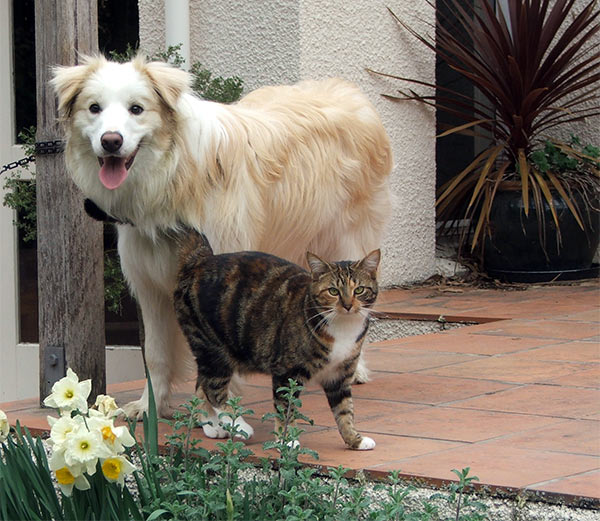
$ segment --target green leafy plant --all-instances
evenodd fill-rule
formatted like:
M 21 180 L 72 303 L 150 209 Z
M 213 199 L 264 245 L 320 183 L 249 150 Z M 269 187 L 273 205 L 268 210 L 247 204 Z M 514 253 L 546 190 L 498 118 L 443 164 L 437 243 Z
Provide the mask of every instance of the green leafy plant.
M 17 213 L 13 223 L 21 232 L 24 242 L 29 242 L 35 240 L 37 233 L 37 218 L 36 193 L 34 173 L 29 169 L 29 162 L 16 169 L 11 170 L 4 181 L 4 185 L 5 193 L 3 201 L 3 205 L 9 208 L 14 209 Z M 35 141 L 36 127 L 30 127 L 30 128 L 20 132 L 18 136 L 18 141 L 23 143 L 23 150 L 28 158 L 34 156 L 35 152 Z
M 105 303 L 108 310 L 116 314 L 121 314 L 122 308 L 122 302 L 127 290 L 127 285 L 120 267 L 120 262 L 118 256 L 117 250 L 113 249 L 104 251 L 104 289 Z
M 451 519 L 454 521 L 485 521 L 487 508 L 482 502 L 470 498 L 466 493 L 471 486 L 472 482 L 480 479 L 476 476 L 469 476 L 470 468 L 466 467 L 460 471 L 453 469 L 452 471 L 458 478 L 458 482 L 453 482 L 449 488 L 449 494 L 434 494 L 433 499 L 439 499 L 449 504 L 454 509 L 454 515 Z
M 217 450 L 209 452 L 194 435 L 195 430 L 203 425 L 206 417 L 200 400 L 193 398 L 174 414 L 173 420 L 158 420 L 151 381 L 149 379 L 149 407 L 143 418 L 143 439 L 134 443 L 126 442 L 123 454 L 137 466 L 132 472 L 134 481 L 120 481 L 105 469 L 100 456 L 90 455 L 90 464 L 98 456 L 95 472 L 87 474 L 76 464 L 67 468 L 79 477 L 85 476 L 88 487 L 70 481 L 66 472 L 55 470 L 55 454 L 48 462 L 43 442 L 18 425 L 9 437 L 5 413 L 0 414 L 0 520 L 78 520 L 125 519 L 153 521 L 158 519 L 243 521 L 296 520 L 332 521 L 345 518 L 378 521 L 436 521 L 442 518 L 435 502 L 441 502 L 451 509 L 454 521 L 481 521 L 486 508 L 466 494 L 476 477 L 470 476 L 468 468 L 456 473 L 459 479 L 449 487 L 449 493 L 434 494 L 430 499 L 409 507 L 407 500 L 414 487 L 403 485 L 398 471 L 392 472 L 388 481 L 375 487 L 380 493 L 376 502 L 372 501 L 364 479 L 347 478 L 348 470 L 340 466 L 321 473 L 314 467 L 308 467 L 297 460 L 300 453 L 318 457 L 314 451 L 301 448 L 298 437 L 302 432 L 293 423 L 308 420 L 297 410 L 302 406 L 297 394 L 301 388 L 292 379 L 281 390 L 287 402 L 274 415 L 266 415 L 265 420 L 276 418 L 281 422 L 277 441 L 264 443 L 266 450 L 275 450 L 276 458 L 263 460 L 260 468 L 249 462 L 253 454 L 240 439 L 244 437 L 235 419 L 253 412 L 241 406 L 240 397 L 229 400 L 224 426 L 229 435 L 227 439 L 217 443 Z M 47 400 L 49 405 L 59 408 L 65 424 L 76 423 L 82 415 L 89 386 L 87 381 L 79 382 L 75 374 L 69 374 Z M 101 418 L 103 436 L 109 445 L 111 438 L 127 440 L 123 427 L 115 427 L 111 418 L 120 410 L 110 397 L 98 398 L 93 412 L 84 413 L 90 424 L 80 423 L 79 428 L 95 429 L 92 418 Z M 78 430 L 58 428 L 56 422 L 50 437 L 55 440 L 53 452 L 73 450 L 68 438 L 80 434 Z M 165 448 L 162 452 L 159 447 L 158 426 L 162 421 L 170 427 Z M 130 420 L 129 429 L 131 440 L 135 435 L 136 423 Z
M 237 76 L 226 78 L 220 76 L 214 77 L 212 73 L 207 69 L 203 67 L 201 63 L 197 62 L 192 65 L 190 71 L 193 76 L 192 89 L 205 99 L 225 103 L 232 103 L 238 100 L 241 96 L 243 89 L 243 81 Z
M 398 75 L 376 73 L 418 86 L 438 89 L 434 94 L 421 94 L 412 89 L 386 97 L 396 101 L 416 101 L 456 116 L 462 123 L 443 132 L 438 137 L 456 133 L 475 135 L 486 143 L 482 151 L 459 173 L 439 189 L 436 204 L 438 220 L 447 224 L 440 229 L 448 230 L 458 225 L 461 217 L 471 225 L 460 233 L 460 247 L 470 238 L 471 251 L 483 247 L 485 235 L 490 233 L 490 212 L 496 194 L 507 181 L 517 183 L 522 193 L 524 212 L 529 215 L 530 197 L 538 210 L 546 200 L 550 207 L 558 234 L 559 222 L 552 200 L 555 191 L 565 202 L 583 230 L 586 224 L 582 214 L 592 208 L 578 208 L 574 193 L 584 193 L 586 202 L 596 200 L 600 191 L 598 164 L 586 148 L 582 149 L 546 136 L 546 132 L 569 128 L 570 124 L 600 115 L 598 90 L 600 75 L 600 55 L 592 40 L 600 29 L 595 0 L 589 2 L 577 13 L 574 0 L 508 0 L 508 14 L 496 8 L 490 0 L 474 0 L 473 5 L 457 0 L 444 0 L 458 20 L 454 29 L 447 29 L 440 11 L 436 11 L 436 39 L 419 34 L 393 13 L 398 23 L 474 86 L 483 99 L 473 101 L 450 88 Z M 548 141 L 570 160 L 568 175 L 549 162 L 545 170 L 540 169 L 540 154 Z M 474 45 L 464 44 L 464 34 Z
M 192 76 L 192 82 L 191 87 L 194 92 L 206 100 L 224 103 L 232 103 L 239 100 L 243 91 L 243 80 L 237 76 L 233 76 L 225 78 L 220 76 L 215 76 L 199 62 L 194 62 L 189 69 Z M 151 55 L 147 55 L 147 59 L 151 61 L 161 61 L 169 63 L 176 67 L 182 68 L 185 62 L 183 57 L 180 52 L 183 44 L 171 45 L 164 51 L 157 52 Z M 129 61 L 137 55 L 141 50 L 128 46 L 125 52 L 121 53 L 113 52 L 109 53 L 111 58 L 116 61 L 123 62 Z

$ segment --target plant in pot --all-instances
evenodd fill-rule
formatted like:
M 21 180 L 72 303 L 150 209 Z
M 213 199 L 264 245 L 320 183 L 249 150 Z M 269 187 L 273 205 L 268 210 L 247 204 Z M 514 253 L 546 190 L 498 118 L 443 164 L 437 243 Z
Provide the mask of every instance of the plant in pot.
M 576 137 L 568 137 L 577 123 L 585 120 L 587 126 L 598 125 L 600 76 L 599 25 L 596 1 L 570 0 L 506 0 L 507 11 L 494 7 L 492 0 L 438 0 L 444 2 L 456 18 L 453 29 L 449 29 L 440 10 L 436 10 L 436 39 L 419 34 L 390 11 L 400 25 L 433 51 L 455 71 L 470 82 L 479 94 L 473 100 L 451 88 L 396 75 L 376 72 L 381 75 L 436 90 L 434 94 L 421 94 L 412 89 L 400 90 L 398 95 L 385 97 L 398 101 L 417 101 L 453 115 L 459 123 L 441 133 L 438 138 L 458 132 L 477 136 L 484 146 L 467 166 L 439 188 L 436 201 L 437 217 L 442 232 L 459 230 L 459 255 L 464 254 L 467 246 L 478 262 L 489 274 L 510 280 L 548 280 L 589 272 L 598 244 L 600 225 L 600 174 L 599 149 L 591 145 L 582 146 Z

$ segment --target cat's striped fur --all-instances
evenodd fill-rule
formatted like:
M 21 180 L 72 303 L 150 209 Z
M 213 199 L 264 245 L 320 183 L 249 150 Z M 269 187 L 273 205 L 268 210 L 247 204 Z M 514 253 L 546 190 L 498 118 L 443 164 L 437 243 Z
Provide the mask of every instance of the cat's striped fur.
M 275 390 L 287 384 L 290 377 L 303 385 L 312 380 L 318 382 L 323 387 L 344 442 L 352 449 L 371 449 L 376 445 L 374 441 L 359 434 L 355 429 L 351 387 L 351 383 L 369 323 L 369 309 L 374 304 L 378 290 L 376 275 L 380 257 L 380 250 L 375 250 L 360 261 L 326 262 L 307 252 L 310 273 L 297 265 L 277 257 L 259 252 L 244 252 L 214 255 L 205 237 L 192 231 L 180 240 L 178 282 L 174 297 L 176 315 L 196 359 L 198 372 L 197 394 L 206 400 L 214 410 L 212 425 L 204 425 L 206 436 L 219 437 L 226 435 L 216 418 L 224 408 L 233 375 L 255 372 L 271 374 L 275 406 L 281 401 Z M 240 418 L 240 428 L 252 436 L 252 427 Z

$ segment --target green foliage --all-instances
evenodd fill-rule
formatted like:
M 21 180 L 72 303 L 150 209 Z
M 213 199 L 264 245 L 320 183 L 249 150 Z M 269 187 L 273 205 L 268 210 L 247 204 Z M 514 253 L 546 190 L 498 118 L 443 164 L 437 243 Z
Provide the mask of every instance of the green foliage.
M 36 185 L 34 180 L 24 180 L 20 177 L 24 174 L 14 169 L 8 176 L 4 183 L 5 194 L 3 202 L 4 206 L 11 208 L 17 211 L 16 217 L 12 223 L 20 230 L 24 242 L 30 242 L 35 240 L 37 235 L 37 227 Z M 26 165 L 21 168 L 27 172 L 30 168 Z
M 292 380 L 279 390 L 286 396 L 286 405 L 265 419 L 277 418 L 281 423 L 277 441 L 264 443 L 265 449 L 273 449 L 277 455 L 273 460 L 262 459 L 262 468 L 257 468 L 248 461 L 254 455 L 239 438 L 244 437 L 235 422 L 237 417 L 253 413 L 240 405 L 240 397 L 229 400 L 224 427 L 230 436 L 217 444 L 217 451 L 210 452 L 201 447 L 201 440 L 194 437 L 193 429 L 203 426 L 206 414 L 201 408 L 202 402 L 195 397 L 174 413 L 174 420 L 158 420 L 151 385 L 148 415 L 144 415 L 144 441 L 127 449 L 127 457 L 138 464 L 139 470 L 134 472 L 137 494 L 126 481 L 122 488 L 106 481 L 98 470 L 91 481 L 91 490 L 74 490 L 71 498 L 56 493 L 42 442 L 17 426 L 16 434 L 3 444 L 0 459 L 0 519 L 108 520 L 127 519 L 152 521 L 161 519 L 235 521 L 305 520 L 330 521 L 342 519 L 362 519 L 374 521 L 481 521 L 485 519 L 485 506 L 466 495 L 476 477 L 470 476 L 468 468 L 455 472 L 459 481 L 451 484 L 448 493 L 434 494 L 430 499 L 409 507 L 407 499 L 415 487 L 403 485 L 398 470 L 391 473 L 388 482 L 377 485 L 378 499 L 373 502 L 366 480 L 346 477 L 349 471 L 341 466 L 329 469 L 325 475 L 299 461 L 298 456 L 304 453 L 318 459 L 317 453 L 300 447 L 298 437 L 302 431 L 292 424 L 297 420 L 308 420 L 297 410 L 302 406 L 298 396 L 301 387 Z M 158 453 L 158 421 L 170 426 L 165 453 Z M 453 513 L 451 518 L 443 518 L 438 503 Z M 130 422 L 130 431 L 134 434 L 136 422 Z
M 298 421 L 312 422 L 300 413 L 301 402 L 298 395 L 303 388 L 291 380 L 277 391 L 285 398 L 285 405 L 278 408 L 277 412 L 266 414 L 262 420 L 277 419 L 282 427 L 275 432 L 276 440 L 265 442 L 262 447 L 279 455 L 273 460 L 262 459 L 262 472 L 247 461 L 253 454 L 239 438 L 244 437 L 235 422 L 236 418 L 253 413 L 240 405 L 240 397 L 228 401 L 228 412 L 221 416 L 230 420 L 223 425 L 229 436 L 226 441 L 217 443 L 218 451 L 211 453 L 200 447 L 200 440 L 193 438 L 192 430 L 203 425 L 206 414 L 201 408 L 202 402 L 195 398 L 183 406 L 183 410 L 175 412 L 173 421 L 166 421 L 173 433 L 167 436 L 167 454 L 156 459 L 152 457 L 142 465 L 144 471 L 138 480 L 143 510 L 148 520 L 163 519 L 243 520 L 332 521 L 347 518 L 380 521 L 438 521 L 440 509 L 429 501 L 424 501 L 419 509 L 407 507 L 406 499 L 415 487 L 403 486 L 398 472 L 392 472 L 388 483 L 374 487 L 385 493 L 375 504 L 367 492 L 367 483 L 345 478 L 349 470 L 341 467 L 328 469 L 328 475 L 319 475 L 316 468 L 306 466 L 297 459 L 303 454 L 318 459 L 318 453 L 299 446 L 299 437 L 303 431 L 294 424 Z M 458 474 L 459 482 L 450 486 L 450 494 L 435 494 L 430 501 L 440 500 L 451 506 L 459 521 L 478 521 L 485 507 L 466 498 L 464 493 L 474 479 L 466 469 Z M 157 428 L 155 423 L 147 425 L 150 429 Z M 244 477 L 249 470 L 252 477 Z
M 534 165 L 536 169 L 544 174 L 551 172 L 560 174 L 570 172 L 585 172 L 590 170 L 590 167 L 600 169 L 600 148 L 590 145 L 583 146 L 580 139 L 576 136 L 572 135 L 569 145 L 562 145 L 550 141 L 546 141 L 543 148 L 535 150 L 529 156 L 530 162 Z
M 240 99 L 243 89 L 243 80 L 237 76 L 225 78 L 220 76 L 214 77 L 211 71 L 207 69 L 199 62 L 194 62 L 189 69 L 192 76 L 192 90 L 196 92 L 199 96 L 207 100 L 225 103 L 232 103 Z M 147 55 L 147 59 L 151 61 L 160 61 L 165 62 L 180 68 L 184 65 L 185 61 L 180 52 L 182 44 L 173 46 L 169 46 L 166 51 L 157 52 L 151 55 Z M 124 53 L 113 52 L 109 53 L 111 59 L 121 62 L 125 62 L 131 60 L 141 51 L 129 46 Z
M 193 76 L 192 89 L 205 99 L 225 103 L 231 103 L 237 101 L 241 96 L 243 89 L 243 82 L 239 77 L 235 76 L 227 78 L 219 77 L 213 77 L 211 72 L 203 67 L 199 62 L 193 64 L 190 71 Z
M 168 46 L 167 51 L 160 51 L 155 53 L 149 57 L 149 60 L 154 61 L 161 61 L 169 63 L 177 67 L 181 68 L 185 62 L 179 51 L 181 50 L 182 44 L 178 44 L 174 46 Z
M 486 517 L 485 513 L 487 508 L 484 504 L 479 501 L 471 499 L 466 493 L 473 482 L 479 479 L 475 476 L 469 476 L 470 468 L 468 467 L 459 471 L 453 468 L 452 472 L 458 476 L 458 482 L 450 484 L 448 495 L 438 494 L 433 495 L 433 499 L 439 499 L 449 504 L 454 510 L 454 515 L 451 519 L 457 521 L 485 521 Z
M 22 237 L 24 242 L 30 242 L 35 240 L 37 232 L 36 226 L 37 222 L 36 191 L 35 179 L 33 174 L 29 168 L 29 164 L 26 164 L 18 169 L 11 170 L 4 181 L 5 194 L 3 202 L 4 206 L 15 210 L 17 214 L 13 222 L 16 227 L 21 231 Z M 18 141 L 24 143 L 23 147 L 27 157 L 34 155 L 35 150 L 35 141 L 36 127 L 31 127 L 19 133 Z M 28 177 L 32 179 L 23 179 Z
M 121 269 L 117 251 L 113 249 L 104 251 L 104 289 L 105 303 L 108 310 L 116 314 L 121 314 L 122 308 L 122 302 L 127 290 L 127 286 Z

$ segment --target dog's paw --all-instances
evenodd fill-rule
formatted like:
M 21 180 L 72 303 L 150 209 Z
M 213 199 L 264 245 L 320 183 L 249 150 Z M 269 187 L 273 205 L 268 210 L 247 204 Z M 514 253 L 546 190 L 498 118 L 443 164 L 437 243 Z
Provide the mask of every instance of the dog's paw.
M 360 443 L 356 448 L 356 450 L 372 450 L 376 445 L 375 441 L 372 439 L 368 437 L 363 437 Z
M 122 408 L 124 414 L 127 418 L 138 421 L 141 421 L 143 417 L 143 413 L 147 410 L 147 406 L 142 399 L 130 402 L 124 406 Z
M 143 419 L 143 414 L 148 412 L 148 403 L 142 398 L 127 404 L 122 408 L 125 417 L 133 420 L 140 421 Z M 157 406 L 157 416 L 161 418 L 165 418 L 169 419 L 173 417 L 174 409 L 167 404 L 160 407 Z

